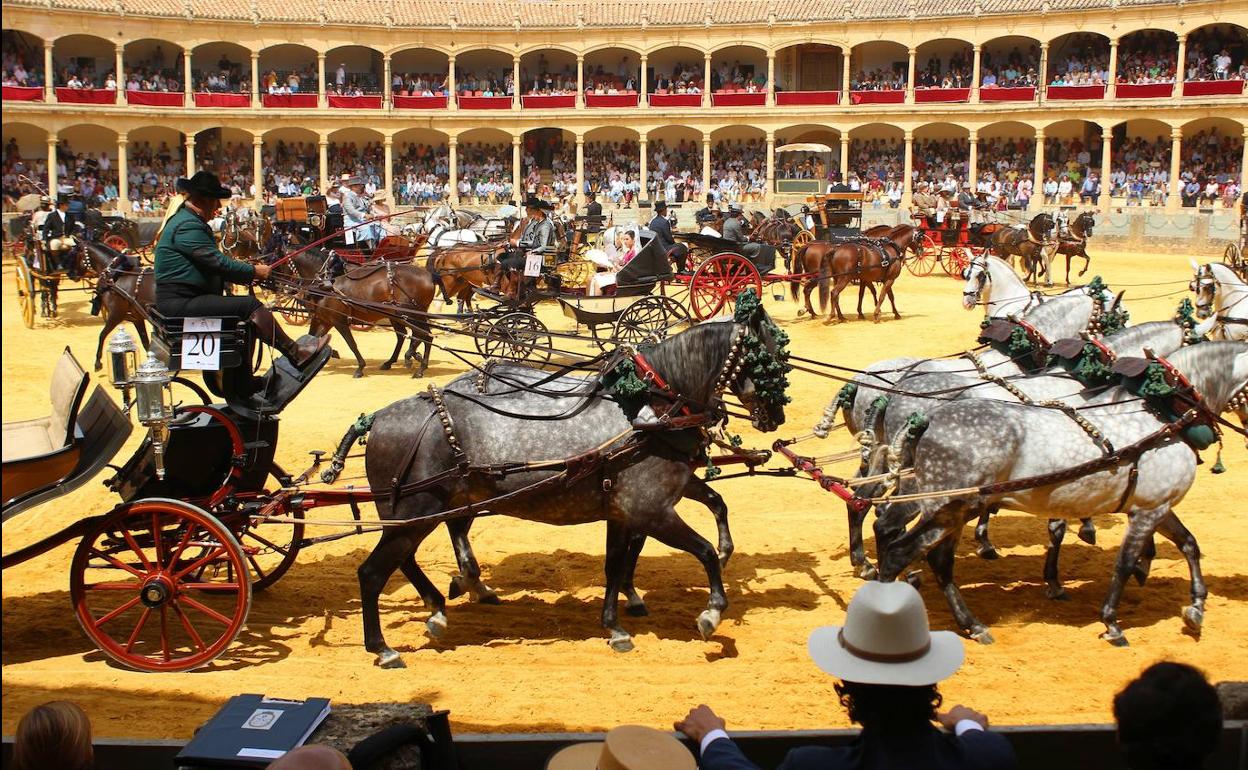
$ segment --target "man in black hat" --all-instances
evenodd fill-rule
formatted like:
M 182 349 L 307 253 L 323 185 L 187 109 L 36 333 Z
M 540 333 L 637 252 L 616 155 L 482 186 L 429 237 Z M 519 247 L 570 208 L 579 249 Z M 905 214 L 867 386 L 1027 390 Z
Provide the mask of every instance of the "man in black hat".
M 654 234 L 659 248 L 664 251 L 677 267 L 680 273 L 688 273 L 687 266 L 688 247 L 684 244 L 675 242 L 670 222 L 667 217 L 667 201 L 659 200 L 654 203 L 654 216 L 647 226 Z
M 221 200 L 231 197 L 231 190 L 223 186 L 215 175 L 206 171 L 199 171 L 187 180 L 179 180 L 185 187 L 187 199 L 166 224 L 155 249 L 156 308 L 165 316 L 231 316 L 245 318 L 250 322 L 258 338 L 286 356 L 298 367 L 306 365 L 327 344 L 328 336 L 316 338 L 306 334 L 296 342 L 287 335 L 269 310 L 252 295 L 224 296 L 224 284 L 228 282 L 241 285 L 268 278 L 271 268 L 264 264 L 253 265 L 232 259 L 220 252 L 208 223 L 219 212 Z
M 57 196 L 56 209 L 49 212 L 43 223 L 42 237 L 47 261 L 46 268 L 55 271 L 65 269 L 66 256 L 75 243 L 72 233 L 68 210 L 70 201 L 68 194 L 61 194 Z
M 602 204 L 596 200 L 596 195 L 592 190 L 586 193 L 587 203 L 585 209 L 585 216 L 592 217 L 600 218 L 602 215 Z
M 554 248 L 555 242 L 554 226 L 548 214 L 553 208 L 548 202 L 535 197 L 529 197 L 525 203 L 525 207 L 527 223 L 521 235 L 505 248 L 494 277 L 491 289 L 496 292 L 500 289 L 503 278 L 515 271 L 523 271 L 527 255 L 532 252 L 546 253 Z
M 720 217 L 721 213 L 717 207 L 715 197 L 713 193 L 707 193 L 706 198 L 706 205 L 695 213 L 695 223 L 699 225 L 709 225 L 717 221 Z
M 723 238 L 738 244 L 741 254 L 755 262 L 761 251 L 761 244 L 749 242 L 743 222 L 744 213 L 740 205 L 736 203 L 731 203 L 728 208 L 728 213 L 724 221 L 723 230 Z

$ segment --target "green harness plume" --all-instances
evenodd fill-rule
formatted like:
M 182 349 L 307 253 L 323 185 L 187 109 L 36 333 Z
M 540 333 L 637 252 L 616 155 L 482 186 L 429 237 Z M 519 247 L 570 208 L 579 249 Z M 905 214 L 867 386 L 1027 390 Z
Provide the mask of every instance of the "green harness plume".
M 783 406 L 792 400 L 786 393 L 789 382 L 787 377 L 789 353 L 788 348 L 789 336 L 764 314 L 761 325 L 774 339 L 775 353 L 769 352 L 759 336 L 747 335 L 743 341 L 744 354 L 743 359 L 745 372 L 753 384 L 756 397 L 763 403 L 773 406 Z M 762 302 L 752 288 L 747 288 L 737 296 L 734 318 L 735 323 L 750 324 L 757 313 L 763 313 Z

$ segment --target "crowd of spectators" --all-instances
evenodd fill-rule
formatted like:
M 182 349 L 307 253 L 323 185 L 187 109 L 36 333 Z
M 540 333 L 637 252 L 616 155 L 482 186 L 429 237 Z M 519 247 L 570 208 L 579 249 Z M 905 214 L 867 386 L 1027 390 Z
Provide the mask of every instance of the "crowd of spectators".
M 900 67 L 895 67 L 890 69 L 878 68 L 870 71 L 860 70 L 851 80 L 851 90 L 857 91 L 880 90 L 904 90 L 906 86 L 907 75 L 905 69 Z
M 766 144 L 756 137 L 747 140 L 719 141 L 712 149 L 711 184 L 720 202 L 754 202 L 762 200 L 766 189 Z
M 280 139 L 271 145 L 266 145 L 262 152 L 262 166 L 264 170 L 264 184 L 266 191 L 274 192 L 281 197 L 316 194 L 319 183 L 319 150 L 315 142 L 288 142 Z
M 328 176 L 329 180 L 338 180 L 345 174 L 351 176 L 360 175 L 364 180 L 366 193 L 372 195 L 375 191 L 384 187 L 384 172 L 385 168 L 384 147 L 381 142 L 368 142 L 361 148 L 354 142 L 340 143 L 330 142 L 327 148 Z
M 1171 143 L 1168 137 L 1159 136 L 1151 140 L 1141 137 L 1129 137 L 1114 149 L 1113 167 L 1109 179 L 1111 197 L 1126 198 L 1126 205 L 1143 205 L 1164 206 L 1169 192 Z
M 916 72 L 916 88 L 971 88 L 973 76 L 973 63 L 970 51 L 961 51 L 950 56 L 947 65 L 943 64 L 940 58 L 935 56 L 930 57 L 925 67 Z
M 1125 37 L 1119 44 L 1117 82 L 1125 84 L 1140 84 L 1173 83 L 1175 76 L 1175 65 L 1177 57 L 1177 43 L 1172 33 L 1158 30 L 1149 30 Z
M 192 68 L 192 79 L 198 92 L 229 93 L 250 93 L 250 69 L 245 73 L 241 62 L 233 62 L 223 52 L 214 69 L 208 71 Z
M 19 199 L 25 195 L 41 194 L 41 188 L 47 184 L 47 166 L 46 157 L 27 159 L 22 157 L 15 138 L 10 137 L 3 150 L 3 168 L 0 174 L 0 186 L 3 190 L 5 212 L 13 209 Z
M 262 93 L 279 94 L 318 93 L 318 79 L 317 74 L 310 66 L 299 69 L 285 70 L 280 71 L 272 69 L 260 76 L 260 89 Z
M 1207 80 L 1248 79 L 1248 38 L 1242 34 L 1227 34 L 1215 27 L 1196 30 L 1189 35 L 1186 42 L 1187 58 L 1184 71 L 1185 79 L 1191 81 Z
M 1109 58 L 1108 44 L 1102 36 L 1091 33 L 1078 33 L 1069 37 L 1065 45 L 1053 52 L 1051 48 L 1049 64 L 1049 85 L 1058 86 L 1097 85 L 1107 85 L 1110 79 L 1108 68 Z
M 681 139 L 676 145 L 669 147 L 663 140 L 651 140 L 648 145 L 650 149 L 648 190 L 651 200 L 661 199 L 670 202 L 694 201 L 703 199 L 702 180 L 702 156 L 700 143 L 687 139 Z
M 981 55 L 981 88 L 1010 87 L 1026 87 L 1038 85 L 1040 79 L 1038 74 L 1039 62 L 1039 48 L 1033 43 L 1027 52 L 1023 52 L 1018 46 L 1014 46 L 1007 54 L 994 56 L 990 51 L 984 51 Z
M 6 39 L 0 59 L 2 62 L 3 86 L 32 87 L 42 87 L 43 83 L 42 68 L 42 62 L 39 58 L 41 52 L 34 49 L 18 45 L 16 37 L 10 38 L 6 33 Z
M 1185 138 L 1181 146 L 1181 163 L 1182 205 L 1187 206 L 1201 205 L 1208 206 L 1220 204 L 1228 209 L 1233 207 L 1241 191 L 1239 185 L 1243 148 L 1243 140 L 1241 136 L 1220 134 L 1216 128 L 1199 131 L 1194 136 Z
M 697 94 L 702 93 L 705 87 L 703 68 L 702 64 L 676 62 L 670 72 L 656 72 L 656 77 L 652 87 L 657 94 L 665 94 L 669 93 L 682 94 L 688 93 Z
M 132 213 L 159 213 L 163 210 L 169 197 L 173 194 L 176 180 L 185 174 L 186 167 L 183 146 L 179 142 L 174 148 L 164 141 L 157 142 L 155 146 L 148 140 L 130 142 L 127 154 L 127 189 Z
M 178 92 L 182 90 L 181 78 L 180 74 L 183 70 L 181 53 L 171 59 L 165 54 L 161 45 L 157 44 L 150 57 L 129 65 L 125 75 L 125 91 L 136 91 Z
M 448 77 L 446 73 L 432 73 L 428 72 L 418 73 L 402 73 L 394 72 L 391 83 L 393 94 L 401 96 L 446 96 L 449 90 Z
M 458 177 L 458 195 L 463 202 L 474 202 L 479 205 L 505 203 L 513 198 L 511 168 L 511 146 L 504 144 L 477 143 L 459 144 L 457 151 Z
M 55 86 L 77 89 L 97 89 L 116 90 L 118 86 L 115 70 L 111 69 L 101 72 L 97 70 L 94 59 L 71 57 L 66 63 L 54 60 L 53 67 L 56 73 Z
M 839 163 L 834 157 L 830 165 L 826 163 L 821 153 L 777 153 L 776 158 L 776 168 L 775 172 L 778 179 L 817 180 L 826 183 L 839 179 Z
M 600 202 L 613 204 L 617 207 L 631 207 L 640 194 L 640 147 L 636 141 L 627 140 L 620 142 L 587 142 L 584 147 L 584 170 L 586 185 L 589 190 L 596 193 Z
M 851 178 L 868 181 L 873 179 L 882 182 L 893 180 L 900 182 L 904 177 L 904 148 L 899 140 L 892 138 L 884 139 L 876 137 L 868 140 L 857 138 L 851 140 L 849 156 L 849 169 Z
M 444 143 L 436 146 L 422 143 L 408 143 L 401 146 L 395 157 L 394 195 L 400 205 L 426 205 L 448 198 L 449 161 L 448 148 Z
M 457 72 L 456 79 L 456 87 L 461 96 L 510 96 L 514 94 L 514 87 L 512 71 L 509 67 L 502 75 L 496 75 L 493 69 L 487 69 L 482 75 L 471 71 L 463 74 Z
M 755 93 L 766 91 L 766 77 L 765 72 L 760 72 L 752 65 L 744 65 L 738 60 L 734 60 L 731 65 L 726 61 L 721 62 L 719 66 L 712 69 L 711 76 L 711 87 L 713 92 L 719 92 L 733 90 Z
M 613 72 L 602 64 L 596 65 L 585 73 L 585 84 L 587 93 L 602 94 L 636 93 L 639 85 L 639 70 L 636 65 L 630 65 L 628 57 L 624 56 Z M 575 76 L 573 75 L 571 82 L 575 85 Z

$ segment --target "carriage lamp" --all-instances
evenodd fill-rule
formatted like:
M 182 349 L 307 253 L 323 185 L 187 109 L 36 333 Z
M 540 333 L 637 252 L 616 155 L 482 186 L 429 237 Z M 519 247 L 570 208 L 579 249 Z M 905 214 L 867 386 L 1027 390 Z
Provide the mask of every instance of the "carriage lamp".
M 116 333 L 110 338 L 108 347 L 110 363 L 110 384 L 123 392 L 124 408 L 128 410 L 131 404 L 130 399 L 131 377 L 136 365 L 137 345 L 132 336 L 124 329 L 118 329 Z
M 149 357 L 136 371 L 132 381 L 136 392 L 135 402 L 137 409 L 137 417 L 140 423 L 149 429 L 154 452 L 157 478 L 163 480 L 165 476 L 164 459 L 164 451 L 169 437 L 169 424 L 172 418 L 173 408 L 171 387 L 172 377 L 166 366 L 159 360 L 149 353 Z

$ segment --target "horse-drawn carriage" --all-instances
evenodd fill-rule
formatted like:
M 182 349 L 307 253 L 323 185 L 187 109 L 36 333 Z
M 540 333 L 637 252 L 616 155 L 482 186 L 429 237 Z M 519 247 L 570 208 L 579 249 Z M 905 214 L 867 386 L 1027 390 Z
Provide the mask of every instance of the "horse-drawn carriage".
M 1241 197 L 1240 204 L 1238 241 L 1233 241 L 1227 245 L 1223 255 L 1223 262 L 1233 269 L 1242 278 L 1248 281 L 1248 192 Z
M 986 252 L 989 247 L 988 238 L 999 225 L 993 222 L 971 222 L 971 212 L 958 208 L 949 208 L 942 220 L 923 214 L 915 214 L 913 219 L 922 230 L 921 247 L 915 258 L 907 261 L 907 268 L 913 275 L 924 276 L 931 274 L 938 263 L 947 275 L 959 277 L 970 264 L 971 259 Z
M 28 328 L 34 328 L 36 316 L 48 320 L 57 319 L 59 312 L 59 295 L 64 289 L 61 285 L 64 280 L 81 284 L 74 290 L 87 291 L 93 290 L 94 271 L 81 250 L 80 240 L 88 236 L 85 226 L 79 222 L 73 237 L 74 243 L 57 256 L 49 252 L 40 234 L 34 231 L 29 216 L 22 216 L 10 221 L 11 235 L 16 243 L 15 256 L 15 278 L 18 303 L 23 323 Z

